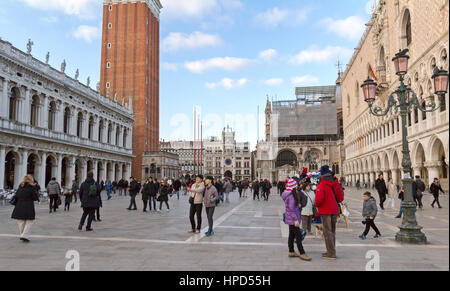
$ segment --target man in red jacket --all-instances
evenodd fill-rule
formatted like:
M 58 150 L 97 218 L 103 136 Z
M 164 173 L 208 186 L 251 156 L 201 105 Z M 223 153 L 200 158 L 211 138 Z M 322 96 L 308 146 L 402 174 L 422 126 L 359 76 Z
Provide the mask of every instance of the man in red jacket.
M 328 259 L 336 259 L 335 236 L 336 238 L 336 224 L 337 218 L 340 212 L 340 208 L 339 203 L 343 202 L 344 198 L 344 193 L 338 181 L 334 176 L 334 175 L 330 170 L 328 165 L 320 167 L 321 177 L 316 192 L 315 203 L 322 220 L 324 238 L 327 250 L 327 253 L 322 254 L 322 257 Z

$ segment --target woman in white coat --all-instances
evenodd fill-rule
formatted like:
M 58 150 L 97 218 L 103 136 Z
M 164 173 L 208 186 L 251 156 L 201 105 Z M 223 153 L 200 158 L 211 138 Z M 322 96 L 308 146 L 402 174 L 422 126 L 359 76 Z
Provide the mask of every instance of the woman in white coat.
M 394 182 L 392 178 L 391 178 L 388 183 L 388 194 L 387 205 L 391 207 L 391 208 L 395 208 L 395 200 L 398 195 L 397 186 Z
M 311 190 L 311 184 L 307 182 L 306 183 L 302 183 L 301 188 L 303 193 L 307 198 L 307 202 L 306 206 L 302 208 L 301 212 L 302 228 L 303 230 L 308 232 L 308 234 L 312 234 L 311 227 L 314 214 L 315 204 L 315 195 L 314 191 Z

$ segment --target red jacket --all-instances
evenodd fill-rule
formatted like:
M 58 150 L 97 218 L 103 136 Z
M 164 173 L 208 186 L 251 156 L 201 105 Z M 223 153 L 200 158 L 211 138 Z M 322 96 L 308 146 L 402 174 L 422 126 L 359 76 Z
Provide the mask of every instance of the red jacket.
M 332 215 L 339 214 L 339 208 L 336 199 L 340 202 L 339 203 L 343 202 L 344 198 L 344 194 L 338 180 L 330 176 L 329 177 L 325 176 L 322 179 L 317 188 L 316 192 L 315 203 L 318 210 L 319 214 L 324 215 Z M 336 195 L 336 198 L 332 190 L 333 188 Z

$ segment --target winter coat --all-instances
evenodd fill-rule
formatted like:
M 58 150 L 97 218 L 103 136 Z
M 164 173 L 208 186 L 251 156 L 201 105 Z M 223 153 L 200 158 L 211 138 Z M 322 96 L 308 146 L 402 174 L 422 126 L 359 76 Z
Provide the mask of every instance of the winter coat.
M 389 183 L 388 186 L 388 194 L 390 198 L 395 198 L 397 195 L 398 194 L 397 190 L 397 186 L 393 183 Z
M 232 187 L 233 187 L 231 183 L 228 181 L 226 181 L 223 186 L 223 190 L 225 193 L 229 193 L 232 192 Z
M 205 186 L 203 182 L 200 184 L 198 184 L 194 183 L 191 187 L 190 193 L 190 197 L 194 197 L 194 204 L 202 204 L 203 202 L 203 195 L 205 190 Z
M 307 202 L 306 206 L 302 208 L 301 215 L 310 216 L 314 215 L 313 210 L 313 206 L 315 202 L 315 195 L 314 191 L 310 190 L 308 191 L 302 191 L 306 197 L 307 198 Z
M 322 177 L 322 179 L 317 187 L 315 201 L 316 206 L 320 215 L 335 215 L 339 214 L 339 207 L 338 202 L 341 203 L 344 199 L 344 194 L 342 189 L 337 179 L 330 175 L 326 175 Z M 335 198 L 334 192 L 337 196 Z
M 162 202 L 166 202 L 168 201 L 168 197 L 170 189 L 170 186 L 168 185 L 161 185 L 159 192 L 160 196 L 159 196 L 158 200 Z
M 205 191 L 203 197 L 204 195 L 203 202 L 206 208 L 214 207 L 216 206 L 216 202 L 218 198 L 218 192 L 215 186 L 211 185 L 209 187 L 205 187 Z
M 56 181 L 52 180 L 48 183 L 47 187 L 47 191 L 49 196 L 56 196 L 61 194 L 59 193 L 61 193 L 59 184 Z
M 296 204 L 294 196 L 292 192 L 290 191 L 284 191 L 282 195 L 282 199 L 284 200 L 285 204 L 285 223 L 288 225 L 295 225 L 295 221 L 301 222 L 301 217 L 300 212 L 299 205 Z
M 442 188 L 440 184 L 441 183 L 435 183 L 433 182 L 430 187 L 430 192 L 434 195 L 436 196 L 439 195 L 439 191 L 442 191 L 440 192 L 445 193 Z
M 76 195 L 79 189 L 79 185 L 77 183 L 73 183 L 72 185 L 71 192 L 72 195 Z
M 148 200 L 150 195 L 150 191 L 151 183 L 147 182 L 146 182 L 143 187 L 142 192 L 142 200 Z
M 214 185 L 216 188 L 218 193 L 223 193 L 223 185 L 221 181 L 219 179 Z
M 362 215 L 365 217 L 371 217 L 375 218 L 377 214 L 378 209 L 377 208 L 377 203 L 375 199 L 375 198 L 372 197 L 368 200 L 363 202 L 363 208 Z
M 15 195 L 17 202 L 12 213 L 11 218 L 18 220 L 35 220 L 35 211 L 34 202 L 38 200 L 39 198 L 38 192 L 37 192 L 35 187 L 26 183 L 24 186 L 18 189 Z
M 173 187 L 175 191 L 179 191 L 181 188 L 181 182 L 178 180 L 177 180 L 173 183 Z
M 134 180 L 130 183 L 130 187 L 129 192 L 130 196 L 136 196 L 138 193 L 140 189 L 138 188 L 140 188 L 138 182 L 135 180 Z
M 149 185 L 149 195 L 150 197 L 154 197 L 157 196 L 158 190 L 159 190 L 158 188 L 158 184 L 154 182 L 150 182 Z
M 100 188 L 99 184 L 95 182 L 95 180 L 91 178 L 87 178 L 86 181 L 81 184 L 80 191 L 79 196 L 80 194 L 81 207 L 84 208 L 98 208 L 101 206 L 100 203 Z M 96 184 L 97 188 L 97 195 L 93 196 L 89 196 L 89 192 L 90 186 Z
M 375 187 L 380 195 L 386 195 L 388 192 L 384 179 L 377 179 L 375 183 Z
M 258 182 L 255 182 L 253 185 L 253 189 L 254 193 L 259 193 L 259 190 L 260 186 Z

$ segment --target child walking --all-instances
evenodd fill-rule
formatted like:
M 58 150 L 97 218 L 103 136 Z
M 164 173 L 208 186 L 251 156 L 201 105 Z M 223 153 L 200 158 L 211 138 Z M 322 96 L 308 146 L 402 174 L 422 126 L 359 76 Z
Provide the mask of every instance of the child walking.
M 287 185 L 286 190 L 282 195 L 282 197 L 285 203 L 285 222 L 289 227 L 289 237 L 288 241 L 289 253 L 289 258 L 298 257 L 302 260 L 307 261 L 311 261 L 311 258 L 307 256 L 305 252 L 302 244 L 302 240 L 300 228 L 301 218 L 299 206 L 300 206 L 299 196 L 297 190 L 298 185 L 296 181 L 292 179 L 290 179 Z M 294 249 L 294 238 L 296 241 L 297 245 L 300 255 L 297 254 Z
M 362 239 L 365 240 L 371 228 L 375 231 L 376 235 L 375 234 L 374 238 L 378 238 L 382 236 L 380 232 L 375 224 L 375 220 L 377 213 L 378 209 L 377 208 L 377 202 L 372 196 L 370 192 L 365 192 L 363 198 L 364 199 L 363 206 L 363 210 L 362 215 L 365 220 L 365 221 L 361 222 L 366 226 L 365 230 L 362 235 L 358 236 Z
M 72 192 L 66 191 L 68 192 L 64 193 L 65 201 L 64 211 L 70 211 L 70 205 L 72 201 L 73 197 L 73 196 Z

